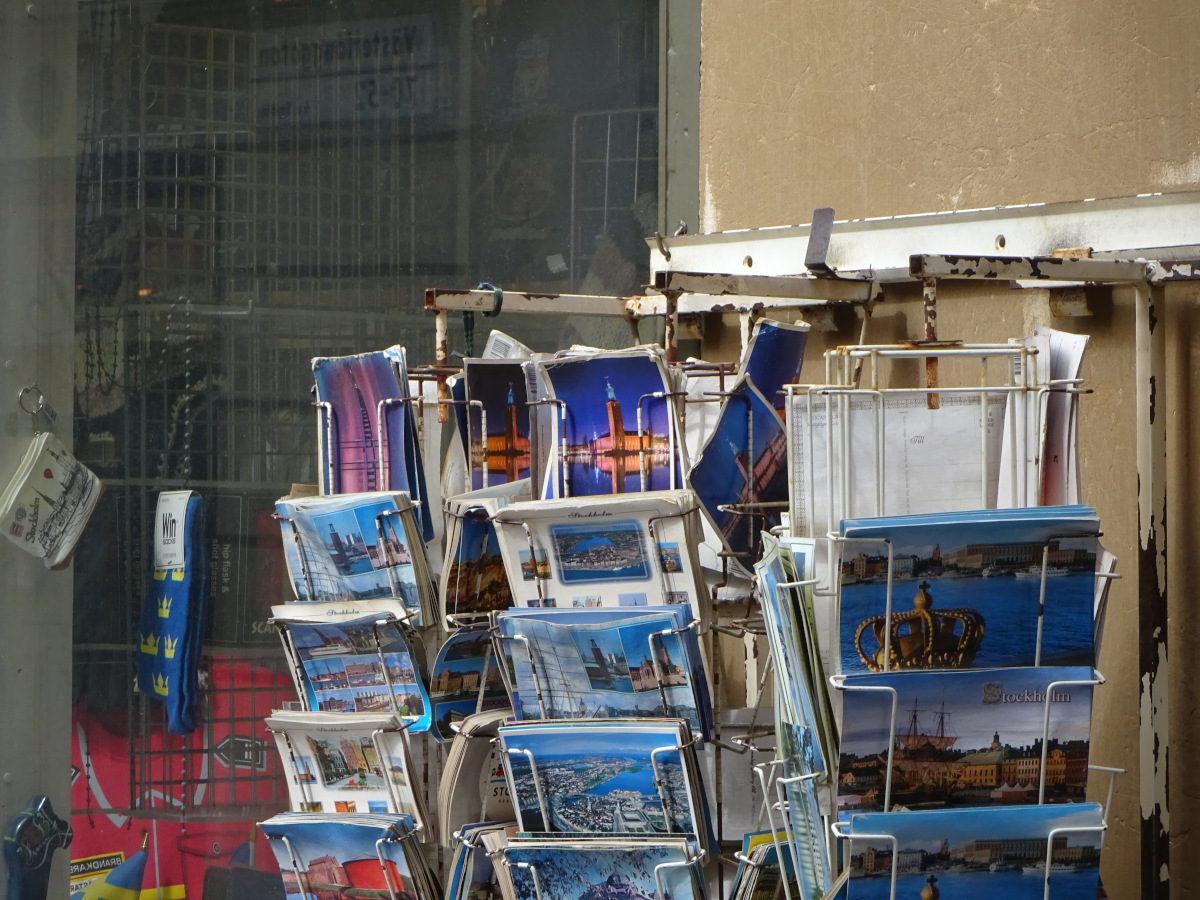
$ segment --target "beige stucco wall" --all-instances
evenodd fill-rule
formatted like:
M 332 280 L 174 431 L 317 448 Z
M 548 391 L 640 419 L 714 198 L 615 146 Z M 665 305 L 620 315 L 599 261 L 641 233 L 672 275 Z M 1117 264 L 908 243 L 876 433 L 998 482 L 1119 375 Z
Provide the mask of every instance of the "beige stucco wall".
M 857 0 L 703 0 L 700 117 L 700 191 L 702 232 L 808 222 L 815 207 L 834 206 L 840 219 L 1192 189 L 1200 184 L 1200 4 L 1187 0 L 919 0 L 903 3 Z
M 808 222 L 815 207 L 833 206 L 839 219 L 1193 190 L 1200 186 L 1200 5 L 1190 0 L 918 0 L 906 4 L 846 0 L 703 0 L 700 159 L 701 230 L 706 232 Z M 1094 394 L 1084 399 L 1080 428 L 1084 500 L 1100 510 L 1107 547 L 1120 556 L 1125 580 L 1113 585 L 1105 646 L 1098 665 L 1109 681 L 1096 693 L 1093 762 L 1128 768 L 1112 809 L 1103 871 L 1110 898 L 1132 898 L 1141 895 L 1138 719 L 1137 494 L 1133 295 L 1128 289 L 1105 293 L 1089 318 L 1051 320 L 1045 292 L 948 285 L 939 292 L 939 337 L 990 341 L 1024 334 L 1037 322 L 1092 335 L 1084 370 Z M 1172 653 L 1170 721 L 1171 897 L 1200 896 L 1200 862 L 1189 841 L 1200 782 L 1191 770 L 1200 726 L 1194 665 L 1199 620 L 1190 597 L 1199 545 L 1190 449 L 1200 437 L 1200 359 L 1200 291 L 1180 286 L 1166 297 L 1168 378 L 1161 399 L 1168 414 L 1170 643 Z M 919 290 L 890 290 L 867 340 L 921 336 Z M 815 366 L 821 346 L 857 340 L 849 327 L 814 341 L 808 364 Z

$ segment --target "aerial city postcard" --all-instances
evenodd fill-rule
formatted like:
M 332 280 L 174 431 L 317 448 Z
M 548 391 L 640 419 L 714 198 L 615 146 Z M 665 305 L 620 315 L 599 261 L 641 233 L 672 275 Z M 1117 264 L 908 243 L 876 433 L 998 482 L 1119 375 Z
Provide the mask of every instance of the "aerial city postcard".
M 521 832 L 657 834 L 670 833 L 681 834 L 698 833 L 699 818 L 693 798 L 697 786 L 691 782 L 678 748 L 690 742 L 685 723 L 664 721 L 586 724 L 579 722 L 562 725 L 501 727 L 499 732 Z

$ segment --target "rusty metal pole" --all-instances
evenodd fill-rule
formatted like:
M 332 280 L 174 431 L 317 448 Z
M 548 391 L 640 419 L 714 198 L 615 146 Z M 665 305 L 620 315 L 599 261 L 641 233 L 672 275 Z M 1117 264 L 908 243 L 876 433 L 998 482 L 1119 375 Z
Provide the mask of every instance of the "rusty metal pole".
M 1168 763 L 1169 759 L 1168 704 L 1168 618 L 1166 516 L 1167 495 L 1165 365 L 1165 329 L 1163 324 L 1162 289 L 1135 282 L 1135 365 L 1137 409 L 1138 520 L 1139 543 L 1137 568 L 1139 624 L 1139 787 L 1141 814 L 1141 900 L 1168 900 L 1170 892 L 1169 863 Z
M 927 277 L 922 280 L 923 288 L 924 323 L 924 341 L 933 342 L 937 341 L 937 317 L 936 304 L 937 282 L 936 278 Z M 926 373 L 926 388 L 934 388 L 938 387 L 938 361 L 936 357 L 927 357 L 925 365 Z M 940 405 L 939 395 L 930 392 L 927 396 L 927 408 L 932 409 L 938 409 Z
M 435 364 L 438 369 L 445 369 L 449 363 L 447 310 L 440 309 L 436 311 L 435 322 Z M 446 382 L 447 377 L 443 371 L 437 375 L 437 421 L 443 424 L 449 421 L 448 407 L 449 393 Z

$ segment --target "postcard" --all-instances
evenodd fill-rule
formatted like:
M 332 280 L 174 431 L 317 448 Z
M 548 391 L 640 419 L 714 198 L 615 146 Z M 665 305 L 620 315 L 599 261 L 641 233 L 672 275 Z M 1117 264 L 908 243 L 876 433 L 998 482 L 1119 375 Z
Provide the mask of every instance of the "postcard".
M 265 720 L 267 728 L 274 733 L 277 748 L 289 777 L 289 794 L 293 807 L 322 805 L 325 812 L 388 812 L 409 815 L 418 826 L 426 820 L 418 792 L 414 788 L 414 777 L 401 721 L 396 716 L 368 713 L 348 714 L 277 711 Z
M 522 724 L 500 727 L 499 737 L 520 830 L 524 832 L 664 834 L 704 835 L 706 830 L 696 792 L 694 751 L 685 722 L 594 722 L 577 720 L 557 725 Z
M 839 620 L 840 668 L 842 672 L 883 671 L 887 646 L 887 668 L 901 670 L 1053 665 L 1092 665 L 1094 658 L 1094 607 L 1099 527 L 1095 514 L 1080 516 L 1077 508 L 1037 507 L 1001 516 L 991 509 L 943 516 L 858 519 L 844 524 L 839 580 Z M 889 587 L 891 592 L 891 619 L 886 618 Z
M 437 786 L 437 800 L 439 839 L 442 846 L 454 846 L 453 834 L 463 823 L 507 821 L 513 818 L 513 806 L 496 737 L 498 728 L 512 713 L 508 710 L 497 709 L 471 714 L 456 724 L 456 733 L 449 747 Z
M 487 835 L 494 833 L 504 834 L 509 828 L 509 823 L 474 823 L 465 825 L 459 831 L 460 839 L 456 843 L 445 900 L 478 900 L 499 895 L 499 887 L 493 861 L 483 843 Z
M 840 750 L 838 807 L 843 810 L 883 810 L 887 791 L 890 759 L 890 802 L 893 807 L 982 806 L 1038 803 L 1042 778 L 1045 782 L 1045 799 L 1050 802 L 1082 802 L 1087 782 L 1094 669 L 1082 667 L 1043 667 L 848 676 L 844 679 L 842 741 Z M 1049 707 L 1048 734 L 1043 755 L 1043 727 Z
M 700 539 L 700 518 L 694 495 L 689 490 L 649 492 L 616 496 L 512 503 L 496 512 L 494 522 L 515 605 L 528 607 L 533 600 L 543 607 L 550 598 L 559 606 L 608 607 L 640 605 L 688 604 L 703 627 L 707 625 L 709 613 L 708 590 L 695 552 Z
M 321 404 L 324 429 L 320 445 L 322 462 L 322 492 L 326 494 L 356 493 L 382 491 L 409 491 L 408 471 L 405 462 L 405 445 L 408 438 L 406 396 L 390 358 L 384 351 L 342 357 L 317 357 L 312 360 L 317 402 Z
M 739 864 L 729 895 L 732 900 L 784 900 L 805 897 L 796 878 L 795 869 L 784 832 L 760 832 L 744 834 Z M 788 882 L 786 891 L 781 878 L 786 878 Z M 777 848 L 777 844 L 782 853 L 782 865 Z
M 275 510 L 280 517 L 285 556 L 296 597 L 303 601 L 339 601 L 396 597 L 419 619 L 430 592 L 423 546 L 412 516 L 410 499 L 403 493 L 381 492 L 279 500 Z
M 836 744 L 826 723 L 822 721 L 823 710 L 818 708 L 824 694 L 824 682 L 813 668 L 813 655 L 808 648 L 810 637 L 805 634 L 805 615 L 798 607 L 793 589 L 779 586 L 804 580 L 785 567 L 785 557 L 791 557 L 791 565 L 795 566 L 795 558 L 772 537 L 763 533 L 764 555 L 755 568 L 770 652 L 775 665 L 778 698 L 775 705 L 777 731 L 787 723 L 804 727 L 805 745 L 796 748 L 804 760 L 803 770 L 791 774 L 827 773 L 827 760 L 834 751 Z M 808 574 L 806 560 L 800 558 L 800 574 Z
M 531 448 L 530 419 L 525 373 L 521 361 L 466 359 L 464 363 L 465 398 L 467 402 L 466 417 L 472 490 L 531 477 Z
M 416 731 L 428 730 L 431 723 L 430 704 L 413 653 L 414 636 L 410 637 L 391 613 L 378 609 L 346 609 L 346 604 L 320 604 L 320 611 L 303 609 L 318 604 L 292 604 L 274 608 L 272 622 L 285 629 L 285 648 L 299 676 L 300 698 L 312 712 L 392 712 L 402 717 Z
M 795 383 L 799 377 L 810 326 L 803 322 L 787 323 L 763 318 L 756 321 L 737 376 L 748 378 L 767 402 L 781 417 L 786 406 L 786 386 Z
M 823 773 L 808 768 L 808 748 L 812 743 L 809 726 L 783 723 L 778 733 L 779 756 L 783 759 L 786 780 L 777 783 L 777 789 L 787 809 L 786 827 L 790 830 L 790 856 L 798 871 L 798 876 L 803 888 L 803 896 L 810 897 L 822 896 L 831 886 L 833 878 L 825 823 L 821 815 L 821 791 L 828 791 L 818 783 L 829 780 L 820 777 Z
M 560 413 L 556 418 L 547 482 L 543 497 L 606 495 L 682 488 L 687 456 L 677 426 L 677 413 L 672 383 L 660 349 L 644 347 L 627 350 L 563 355 L 538 365 L 550 399 L 555 400 Z
M 491 639 L 486 628 L 473 629 L 463 628 L 451 634 L 439 651 L 430 676 L 430 698 L 433 708 L 433 734 L 441 744 L 453 739 L 456 727 L 466 716 L 478 711 L 509 708 L 509 701 Z
M 697 494 L 703 511 L 736 563 L 748 572 L 756 559 L 759 534 L 779 525 L 788 497 L 787 439 L 778 415 L 749 380 L 742 377 L 725 398 L 716 427 L 688 476 L 688 483 Z
M 695 734 L 709 735 L 711 708 L 694 629 L 684 627 L 691 617 L 677 615 L 687 607 L 621 607 L 600 609 L 507 610 L 497 615 L 500 648 L 503 654 L 518 719 L 552 719 L 606 717 L 662 717 L 686 719 Z
M 518 900 L 632 900 L 669 897 L 673 900 L 700 900 L 704 896 L 703 877 L 697 865 L 687 865 L 694 857 L 687 841 L 661 838 L 647 840 L 595 838 L 582 843 L 512 840 L 502 853 L 509 865 Z M 537 873 L 536 888 L 531 870 Z
M 279 865 L 285 891 L 289 895 L 299 894 L 311 900 L 352 891 L 358 896 L 386 898 L 390 896 L 411 897 L 421 900 L 440 900 L 437 880 L 413 840 L 413 824 L 408 816 L 375 814 L 312 814 L 291 812 L 280 814 L 258 824 L 268 839 Z
M 1099 804 L 1079 804 L 972 810 L 928 810 L 851 815 L 846 843 L 849 866 L 848 900 L 886 900 L 891 897 L 939 896 L 948 898 L 968 896 L 977 900 L 1041 900 L 1045 895 L 1058 900 L 1095 900 L 1104 826 Z

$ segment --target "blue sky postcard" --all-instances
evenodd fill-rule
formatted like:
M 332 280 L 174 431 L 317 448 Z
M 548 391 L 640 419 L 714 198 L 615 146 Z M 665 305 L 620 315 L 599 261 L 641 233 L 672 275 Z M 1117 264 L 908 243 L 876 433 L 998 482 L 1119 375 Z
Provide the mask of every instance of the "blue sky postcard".
M 530 421 L 525 375 L 520 361 L 468 359 L 464 361 L 465 389 L 467 403 L 466 418 L 470 432 L 470 464 L 472 489 L 515 481 L 530 476 L 531 464 Z M 483 428 L 486 419 L 486 436 Z
M 685 864 L 693 857 L 687 841 L 662 839 L 647 840 L 595 838 L 585 843 L 568 844 L 564 842 L 512 841 L 503 852 L 510 864 L 525 863 L 536 869 L 539 892 L 528 869 L 513 865 L 511 871 L 518 900 L 701 900 L 703 876 L 697 868 Z M 656 881 L 656 868 L 665 863 L 674 864 L 657 870 L 660 878 Z
M 705 677 L 693 667 L 699 649 L 684 647 L 685 640 L 696 644 L 696 633 L 689 629 L 680 634 L 660 634 L 678 626 L 678 618 L 661 607 L 624 607 L 609 610 L 561 609 L 542 611 L 557 614 L 551 619 L 501 613 L 497 620 L 511 681 L 515 682 L 514 703 L 518 719 L 552 719 L 626 716 L 686 718 L 695 732 L 707 735 L 709 715 L 697 707 L 706 703 L 707 692 L 698 692 L 696 684 Z M 504 639 L 509 635 L 521 635 L 525 640 Z
M 809 325 L 805 323 L 786 323 L 768 319 L 761 319 L 756 322 L 738 373 L 747 377 L 782 418 L 786 402 L 785 386 L 797 383 L 808 338 Z
M 452 740 L 455 733 L 451 726 L 478 709 L 489 709 L 507 707 L 509 703 L 498 660 L 494 655 L 491 637 L 486 629 L 473 630 L 461 629 L 449 636 L 440 649 L 431 672 L 429 695 L 434 708 L 433 734 L 440 743 Z
M 478 515 L 469 514 L 459 519 L 451 537 L 454 542 L 442 580 L 443 612 L 449 617 L 476 616 L 511 606 L 513 599 L 494 526 L 485 511 Z
M 994 808 L 982 810 L 934 810 L 852 815 L 848 831 L 864 836 L 844 842 L 849 861 L 848 900 L 889 900 L 892 896 L 892 873 L 896 874 L 895 897 L 918 898 L 931 886 L 930 896 L 946 898 L 969 897 L 973 900 L 1041 900 L 1045 895 L 1056 900 L 1096 900 L 1103 833 L 1101 809 L 1098 804 L 1080 804 Z
M 343 610 L 336 604 L 320 604 L 320 610 L 308 613 L 306 608 L 317 604 L 292 604 L 278 609 L 272 621 L 286 629 L 285 647 L 299 675 L 302 698 L 310 710 L 321 712 L 393 712 L 410 721 L 416 731 L 428 730 L 430 723 L 428 695 L 415 662 L 412 647 L 403 629 L 394 621 L 381 621 L 381 613 L 356 609 Z
M 1094 670 L 1082 667 L 1048 667 L 849 676 L 844 681 L 838 806 L 844 810 L 884 810 L 894 692 L 896 708 L 891 753 L 891 804 L 905 807 L 984 806 L 1038 803 L 1042 773 L 1041 759 L 1045 710 L 1049 707 L 1048 738 L 1046 742 L 1045 799 L 1050 802 L 1078 802 L 1084 798 L 1087 780 Z
M 512 503 L 497 512 L 495 519 L 500 548 L 517 605 L 554 598 L 559 606 L 610 606 L 687 604 L 703 625 L 707 623 L 708 595 L 696 552 L 702 528 L 694 495 L 688 490 L 654 491 L 611 497 L 589 497 Z
M 788 498 L 787 471 L 787 440 L 783 424 L 778 415 L 753 384 L 742 377 L 724 400 L 716 426 L 688 475 L 688 482 L 699 498 L 703 510 L 729 552 L 747 572 L 752 568 L 760 533 L 780 524 L 780 508 L 768 504 L 785 504 Z
M 406 856 L 402 853 L 386 853 L 386 866 L 380 862 L 376 844 L 380 839 L 390 843 L 399 837 L 395 823 L 402 817 L 377 815 L 316 816 L 285 812 L 261 823 L 259 827 L 267 837 L 280 869 L 288 895 L 304 894 L 304 900 L 320 900 L 339 895 L 348 888 L 364 891 L 379 891 L 384 898 L 389 887 L 397 894 L 421 895 Z
M 1094 521 L 1062 518 L 1047 507 L 1040 517 L 1019 520 L 991 515 L 989 511 L 963 513 L 959 519 L 919 523 L 910 518 L 861 520 L 846 529 L 840 565 L 839 662 L 844 673 L 883 670 L 886 642 L 890 669 L 939 669 L 1045 665 L 1091 665 L 1094 657 L 1094 593 L 1098 538 Z M 891 552 L 891 621 L 887 626 L 889 547 Z M 1044 613 L 1039 615 L 1044 584 Z
M 411 509 L 408 496 L 402 493 L 377 493 L 281 500 L 276 503 L 276 512 L 280 517 L 286 561 L 297 598 L 304 601 L 343 601 L 398 596 L 408 609 L 420 612 L 421 606 L 409 538 L 405 533 L 399 513 Z M 379 537 L 381 514 L 384 518 L 384 540 Z
M 542 726 L 534 724 L 500 727 L 499 735 L 521 832 L 664 834 L 705 834 L 691 773 L 695 766 L 686 766 L 680 749 L 691 739 L 684 722 L 630 723 L 613 726 L 575 721 L 566 726 Z M 546 807 L 543 815 L 538 788 Z
M 551 398 L 559 401 L 562 415 L 556 418 L 557 431 L 551 453 L 551 471 L 557 476 L 548 478 L 549 497 L 619 494 L 682 488 L 687 456 L 678 429 L 672 383 L 659 348 L 644 348 L 562 356 L 539 365 Z
M 294 808 L 322 806 L 324 812 L 370 812 L 379 809 L 409 815 L 419 824 L 425 817 L 419 795 L 415 790 L 406 741 L 398 719 L 386 714 L 356 714 L 352 716 L 324 713 L 274 711 L 265 724 L 275 735 L 276 745 L 289 777 L 289 794 Z

